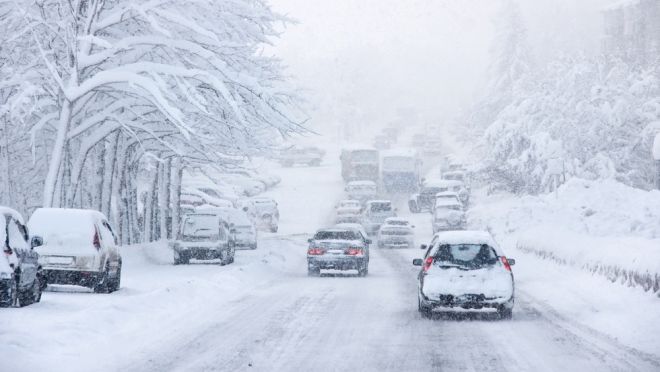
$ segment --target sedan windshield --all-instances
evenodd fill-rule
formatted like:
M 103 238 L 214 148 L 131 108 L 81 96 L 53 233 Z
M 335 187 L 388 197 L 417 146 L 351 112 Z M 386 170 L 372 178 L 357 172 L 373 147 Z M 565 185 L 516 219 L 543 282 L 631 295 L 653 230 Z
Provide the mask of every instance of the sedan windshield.
M 455 244 L 447 245 L 441 245 L 434 256 L 435 262 L 448 263 L 453 265 L 457 265 L 473 269 L 477 269 L 492 266 L 497 262 L 497 257 L 492 247 L 484 244 Z
M 359 232 L 353 231 L 318 231 L 314 237 L 314 240 L 360 240 L 361 238 Z

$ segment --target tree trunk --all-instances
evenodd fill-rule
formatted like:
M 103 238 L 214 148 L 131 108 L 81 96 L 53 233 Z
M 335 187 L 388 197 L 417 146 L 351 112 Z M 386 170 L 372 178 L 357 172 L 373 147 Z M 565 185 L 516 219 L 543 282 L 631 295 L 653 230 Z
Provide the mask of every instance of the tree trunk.
M 157 168 L 149 170 L 149 177 L 148 188 L 146 192 L 145 204 L 143 221 L 144 225 L 144 233 L 143 242 L 152 242 L 154 239 L 154 232 L 155 222 L 154 224 L 155 211 L 154 211 L 158 172 Z
M 171 211 L 172 223 L 171 221 L 172 236 L 175 240 L 179 231 L 180 219 L 180 198 L 183 169 L 183 165 L 180 157 L 175 157 L 173 164 L 174 168 L 171 191 L 171 203 L 172 207 Z
M 105 161 L 106 155 L 106 145 L 105 141 L 97 143 L 94 153 L 95 157 L 94 166 L 94 177 L 91 183 L 92 185 L 92 209 L 99 211 L 102 211 L 103 199 L 104 177 L 106 172 L 106 168 L 109 168 Z
M 170 202 L 171 170 L 171 158 L 169 158 L 162 163 L 161 181 L 159 186 L 160 228 L 160 240 L 166 240 L 171 238 L 170 211 Z
M 116 184 L 113 179 L 119 178 L 116 171 L 117 165 L 117 155 L 119 143 L 119 133 L 116 132 L 109 136 L 109 140 L 106 145 L 105 156 L 104 161 L 105 171 L 103 175 L 102 184 L 101 211 L 111 222 L 111 202 Z
M 61 169 L 63 153 L 66 145 L 71 112 L 71 103 L 65 100 L 61 109 L 55 142 L 46 177 L 44 184 L 44 192 L 43 207 L 52 207 L 56 189 L 58 177 L 60 173 Z

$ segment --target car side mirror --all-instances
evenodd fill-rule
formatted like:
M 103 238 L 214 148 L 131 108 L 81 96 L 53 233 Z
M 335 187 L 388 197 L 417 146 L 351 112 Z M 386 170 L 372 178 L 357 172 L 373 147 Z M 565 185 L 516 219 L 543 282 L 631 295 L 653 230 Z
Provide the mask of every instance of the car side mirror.
M 516 261 L 514 260 L 516 259 L 507 259 L 507 261 L 510 266 L 514 266 Z
M 311 243 L 313 239 L 311 238 L 310 238 L 306 241 L 309 243 Z
M 421 259 L 414 259 L 413 261 L 413 265 L 416 266 L 423 266 L 423 260 Z
M 372 240 L 370 239 L 366 239 L 365 242 L 367 244 L 372 244 Z
M 33 248 L 38 247 L 43 245 L 43 238 L 39 236 L 32 236 L 30 244 L 32 249 Z
M 425 250 L 429 247 L 425 244 L 422 244 L 420 247 L 420 249 Z

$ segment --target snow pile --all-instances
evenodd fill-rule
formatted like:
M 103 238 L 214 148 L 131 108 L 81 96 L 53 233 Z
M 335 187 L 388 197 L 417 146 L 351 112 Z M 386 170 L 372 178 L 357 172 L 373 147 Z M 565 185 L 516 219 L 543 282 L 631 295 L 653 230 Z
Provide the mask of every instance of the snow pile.
M 655 160 L 659 160 L 660 162 L 660 133 L 658 133 L 655 138 L 654 140 L 653 149 L 653 156 Z
M 516 247 L 524 252 L 533 253 L 543 258 L 574 266 L 634 286 L 640 286 L 647 290 L 658 291 L 660 272 L 660 192 L 656 190 L 646 191 L 632 188 L 612 180 L 592 181 L 575 178 L 560 187 L 557 199 L 553 193 L 539 196 L 516 197 L 506 194 L 498 194 L 485 197 L 468 211 L 469 228 L 489 230 L 505 246 Z M 477 192 L 477 198 L 483 189 Z

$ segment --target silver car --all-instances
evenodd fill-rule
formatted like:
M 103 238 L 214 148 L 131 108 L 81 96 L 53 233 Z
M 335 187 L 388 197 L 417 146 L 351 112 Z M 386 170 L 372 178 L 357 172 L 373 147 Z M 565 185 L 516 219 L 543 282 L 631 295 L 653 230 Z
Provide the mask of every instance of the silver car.
M 230 264 L 234 262 L 235 252 L 235 243 L 232 236 L 233 231 L 230 230 L 228 223 L 224 221 L 220 212 L 208 211 L 189 214 L 183 217 L 177 240 L 169 244 L 173 250 L 174 265 L 188 264 L 191 259 L 208 260 L 219 259 L 221 265 Z
M 316 276 L 320 275 L 321 270 L 329 269 L 340 270 L 358 270 L 358 276 L 366 276 L 368 273 L 368 247 L 371 242 L 369 239 L 365 239 L 359 231 L 352 229 L 331 228 L 317 231 L 313 238 L 307 239 L 310 244 L 307 252 L 308 266 L 308 276 Z

